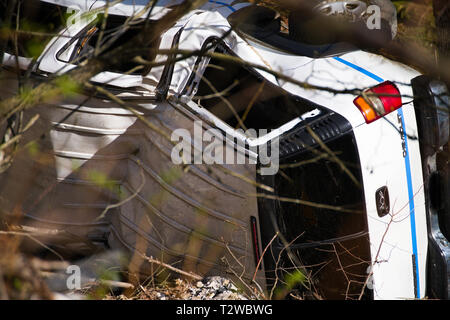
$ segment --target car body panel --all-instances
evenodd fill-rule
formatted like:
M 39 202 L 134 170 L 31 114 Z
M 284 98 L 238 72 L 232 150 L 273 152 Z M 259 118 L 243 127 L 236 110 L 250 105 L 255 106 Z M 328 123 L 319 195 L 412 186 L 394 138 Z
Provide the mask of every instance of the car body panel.
M 427 247 L 427 237 L 423 182 L 420 166 L 420 155 L 417 139 L 408 139 L 408 152 L 410 164 L 411 184 L 413 195 L 411 199 L 408 190 L 408 174 L 403 153 L 401 136 L 398 131 L 400 126 L 397 119 L 397 113 L 393 112 L 385 119 L 355 129 L 355 135 L 360 153 L 362 172 L 363 176 L 369 228 L 371 239 L 372 259 L 377 262 L 374 268 L 374 292 L 376 297 L 387 299 L 415 297 L 414 286 L 421 298 L 424 296 L 425 278 L 425 267 Z M 380 218 L 377 213 L 376 190 L 384 186 L 388 186 L 391 209 L 390 214 Z M 406 123 L 415 121 L 413 106 L 409 105 L 402 108 Z M 413 267 L 413 253 L 417 255 L 418 267 L 418 275 L 414 275 L 416 267 Z M 414 136 L 414 132 L 410 130 L 408 134 Z M 414 279 L 418 279 L 418 286 Z M 416 251 L 413 246 L 418 246 Z

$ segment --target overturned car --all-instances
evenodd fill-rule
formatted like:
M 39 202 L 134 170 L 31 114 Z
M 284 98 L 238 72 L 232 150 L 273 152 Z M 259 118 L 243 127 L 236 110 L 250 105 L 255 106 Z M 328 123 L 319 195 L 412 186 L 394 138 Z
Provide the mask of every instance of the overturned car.
M 213 0 L 186 14 L 151 43 L 155 49 L 96 74 L 80 93 L 52 99 L 8 118 L 5 129 L 10 140 L 20 132 L 21 139 L 10 166 L 1 175 L 0 198 L 3 217 L 13 220 L 19 216 L 21 225 L 58 252 L 87 254 L 111 248 L 130 252 L 130 271 L 145 274 L 152 272 L 148 257 L 154 257 L 178 268 L 204 275 L 226 274 L 271 293 L 297 277 L 299 290 L 314 292 L 321 297 L 334 299 L 353 298 L 379 299 L 449 297 L 450 240 L 448 140 L 449 136 L 449 98 L 445 85 L 410 68 L 326 34 L 320 41 L 311 41 L 311 25 L 317 32 L 317 22 L 300 12 L 292 12 L 287 20 L 271 9 L 246 3 Z M 110 50 L 119 47 L 146 25 L 154 23 L 176 8 L 171 1 L 115 1 L 44 0 L 28 2 L 18 19 L 13 13 L 11 21 L 28 21 L 46 25 L 44 48 L 36 57 L 28 41 L 33 32 L 6 43 L 2 59 L 1 99 L 16 94 L 25 79 L 31 86 L 89 63 L 89 59 L 104 44 Z M 362 22 L 367 8 L 367 1 L 317 1 L 316 14 L 348 15 Z M 379 32 L 388 40 L 396 34 L 395 10 L 383 1 L 373 2 L 383 6 Z M 42 248 L 31 241 L 28 248 Z

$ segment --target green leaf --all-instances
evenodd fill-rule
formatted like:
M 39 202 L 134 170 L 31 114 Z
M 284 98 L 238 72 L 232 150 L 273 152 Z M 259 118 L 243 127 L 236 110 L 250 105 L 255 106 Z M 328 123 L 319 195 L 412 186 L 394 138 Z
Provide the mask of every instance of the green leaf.
M 62 75 L 64 76 L 61 76 L 55 80 L 56 84 L 59 88 L 63 94 L 63 95 L 67 97 L 74 96 L 80 89 L 80 88 L 79 84 L 74 81 L 73 79 L 68 76 Z

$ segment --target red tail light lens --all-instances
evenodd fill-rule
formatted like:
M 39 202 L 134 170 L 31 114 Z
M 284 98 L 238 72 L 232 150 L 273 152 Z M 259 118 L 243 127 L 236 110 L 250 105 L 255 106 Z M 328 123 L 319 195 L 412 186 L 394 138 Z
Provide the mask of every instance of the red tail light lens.
M 370 123 L 401 107 L 402 103 L 400 93 L 396 85 L 388 80 L 374 87 L 364 90 L 363 94 L 354 99 L 354 103 L 359 109 L 363 115 L 367 123 Z

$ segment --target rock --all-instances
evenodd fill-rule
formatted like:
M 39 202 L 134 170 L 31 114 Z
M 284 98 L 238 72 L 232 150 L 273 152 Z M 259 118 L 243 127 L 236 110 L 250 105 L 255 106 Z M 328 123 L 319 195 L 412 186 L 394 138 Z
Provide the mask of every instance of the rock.
M 167 300 L 167 298 L 165 294 L 158 292 L 157 291 L 156 296 L 159 300 Z
M 190 295 L 184 296 L 186 299 L 197 300 L 248 300 L 244 295 L 239 293 L 235 285 L 228 279 L 223 278 L 219 276 L 213 276 L 204 279 L 195 283 L 195 287 L 193 286 L 186 291 L 190 293 Z

